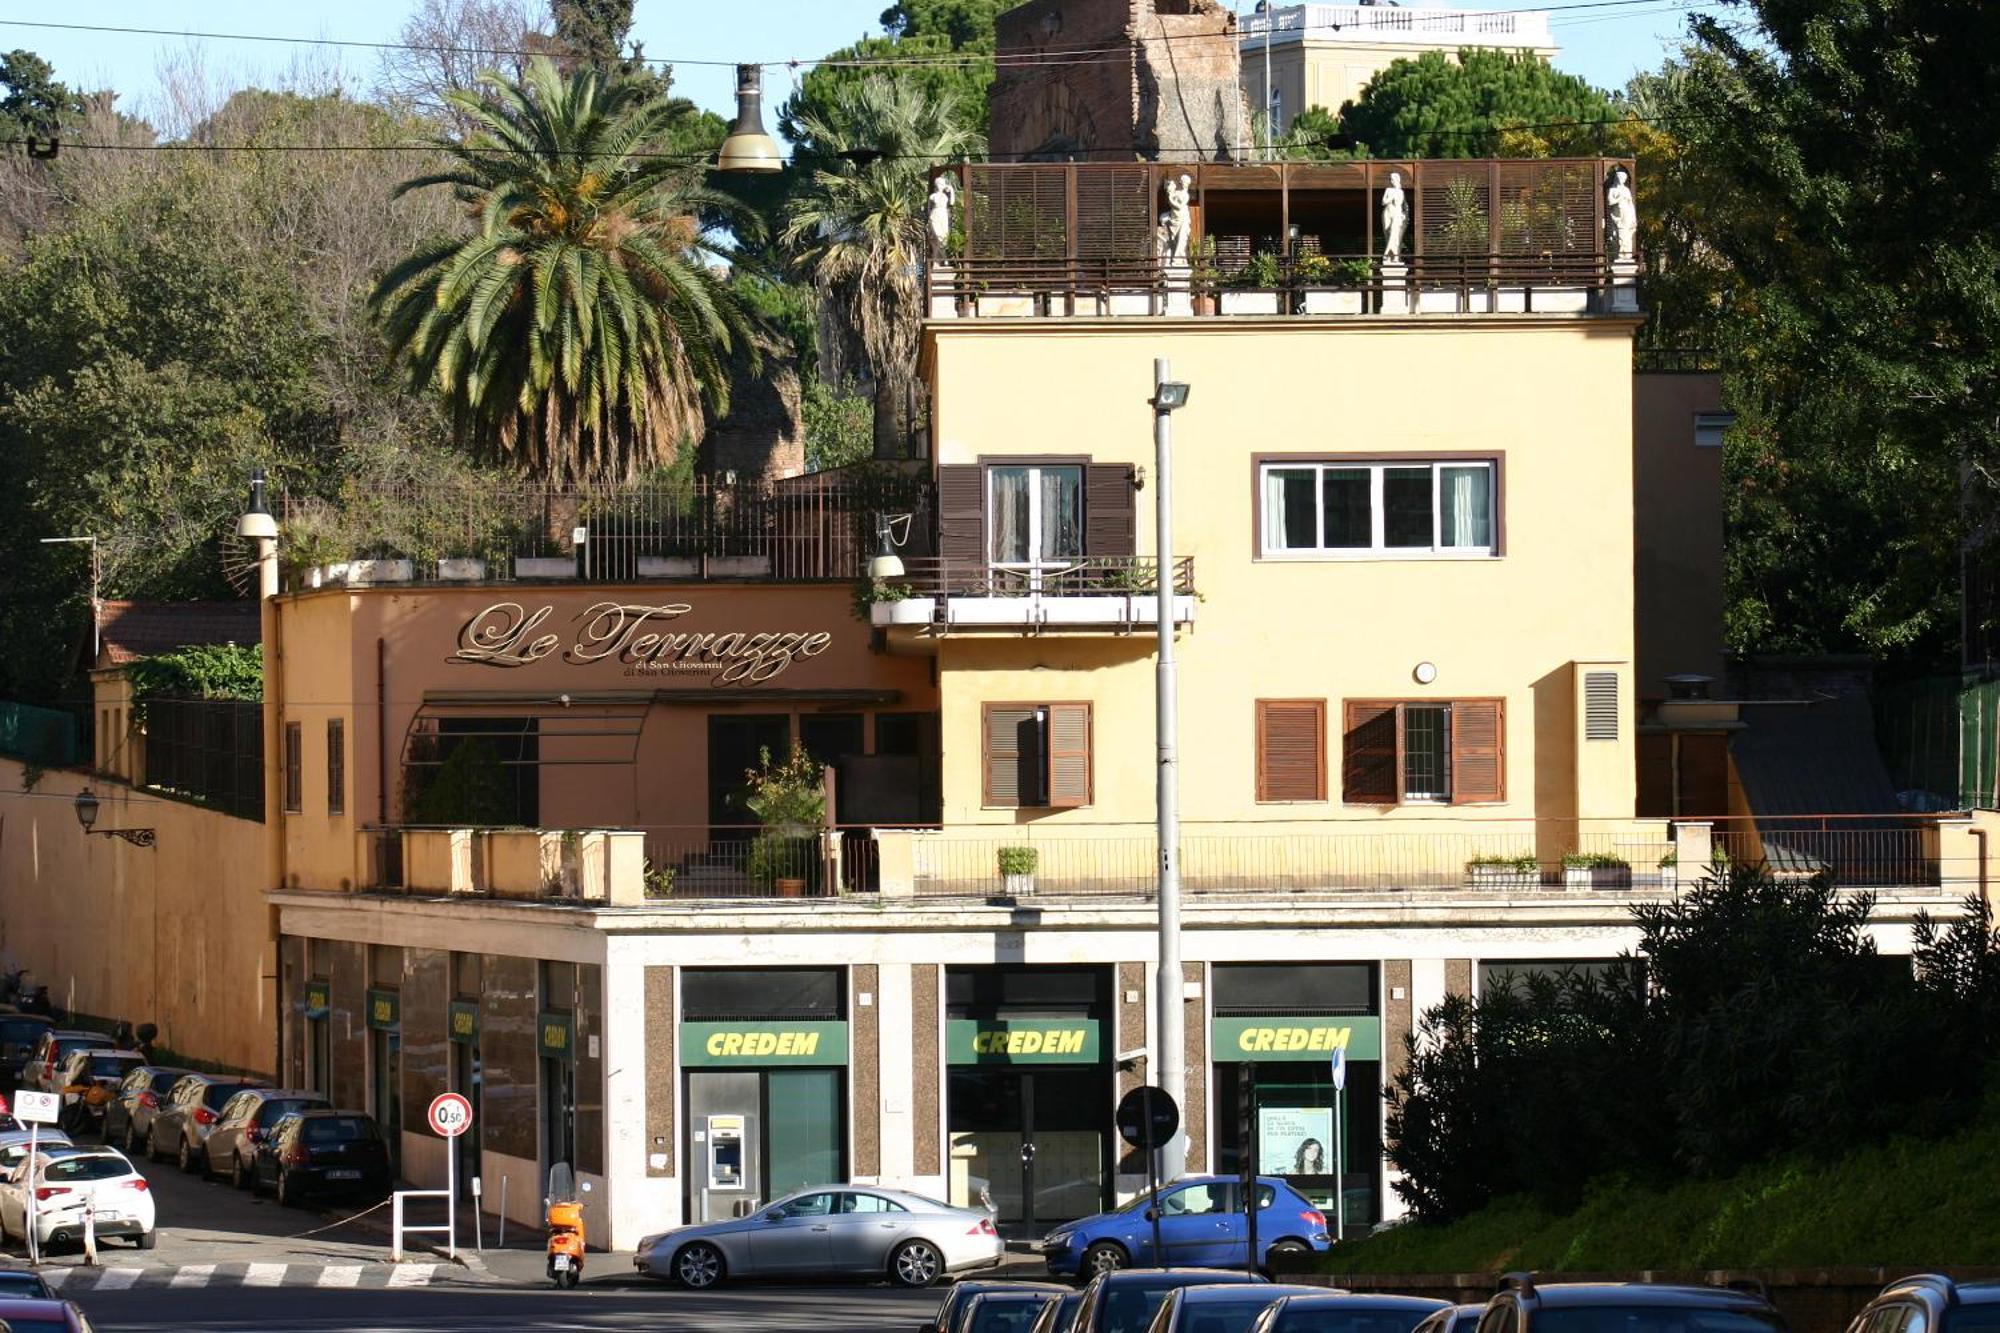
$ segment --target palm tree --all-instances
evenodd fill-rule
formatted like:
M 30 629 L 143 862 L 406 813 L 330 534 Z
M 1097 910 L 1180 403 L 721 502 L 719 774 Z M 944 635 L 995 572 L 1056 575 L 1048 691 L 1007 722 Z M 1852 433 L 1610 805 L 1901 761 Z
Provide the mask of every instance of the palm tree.
M 811 278 L 823 303 L 874 384 L 876 457 L 897 459 L 905 454 L 920 332 L 925 311 L 919 272 L 927 248 L 925 209 L 931 168 L 984 149 L 983 135 L 958 119 L 954 104 L 929 97 L 914 83 L 873 76 L 840 86 L 825 106 L 801 108 L 797 117 L 802 137 L 834 155 L 815 167 L 786 212 L 781 239 L 797 268 Z
M 463 438 L 476 450 L 548 481 L 626 478 L 672 458 L 680 442 L 701 436 L 703 403 L 719 415 L 727 409 L 729 351 L 739 346 L 753 356 L 744 314 L 708 259 L 717 255 L 696 221 L 697 209 L 728 209 L 727 200 L 692 185 L 682 160 L 648 151 L 668 137 L 687 107 L 586 68 L 567 75 L 539 56 L 517 81 L 488 73 L 481 92 L 453 91 L 447 98 L 475 129 L 465 141 L 436 140 L 453 165 L 399 185 L 400 194 L 437 185 L 452 186 L 477 222 L 474 232 L 423 248 L 383 276 L 370 304 L 415 383 L 441 393 Z

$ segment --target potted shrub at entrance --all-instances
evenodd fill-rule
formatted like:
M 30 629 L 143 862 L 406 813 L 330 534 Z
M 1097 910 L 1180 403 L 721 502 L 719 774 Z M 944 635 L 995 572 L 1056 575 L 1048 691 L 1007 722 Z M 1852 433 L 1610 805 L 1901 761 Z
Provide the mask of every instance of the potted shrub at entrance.
M 1538 859 L 1533 852 L 1516 855 L 1484 854 L 1473 857 L 1466 863 L 1470 886 L 1477 889 L 1512 891 L 1539 889 L 1540 885 L 1540 868 Z
M 998 849 L 997 864 L 1007 895 L 1015 897 L 1031 895 L 1035 892 L 1035 873 L 1038 863 L 1038 853 L 1035 848 L 1026 846 L 1009 846 Z
M 761 827 L 745 858 L 745 872 L 755 886 L 765 892 L 785 897 L 804 896 L 818 875 L 818 836 L 826 817 L 823 767 L 795 743 L 787 759 L 774 763 L 767 748 L 760 751 L 760 767 L 747 771 L 744 806 L 757 816 Z
M 1565 887 L 1571 889 L 1613 889 L 1630 888 L 1632 880 L 1630 864 L 1619 857 L 1605 853 L 1571 853 L 1563 857 Z

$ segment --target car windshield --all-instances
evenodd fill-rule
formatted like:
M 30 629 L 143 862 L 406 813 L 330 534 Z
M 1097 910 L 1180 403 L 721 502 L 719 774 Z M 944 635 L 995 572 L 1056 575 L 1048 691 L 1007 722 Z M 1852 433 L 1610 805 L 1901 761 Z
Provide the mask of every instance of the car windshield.
M 1592 1306 L 1549 1309 L 1545 1307 L 1536 1312 L 1532 1321 L 1539 1333 L 1779 1333 L 1783 1326 L 1775 1313 L 1745 1309 L 1668 1305 L 1664 1306 Z
M 1210 1299 L 1183 1307 L 1178 1326 L 1179 1333 L 1247 1333 L 1258 1317 L 1277 1297 L 1247 1289 L 1241 1294 L 1222 1299 Z
M 67 1333 L 68 1326 L 63 1318 L 31 1318 L 18 1315 L 10 1315 L 7 1319 L 7 1326 L 14 1333 Z
M 92 1056 L 88 1064 L 88 1073 L 93 1078 L 121 1078 L 140 1062 L 132 1057 L 104 1056 Z
M 1144 1333 L 1176 1284 L 1144 1285 L 1123 1283 L 1104 1292 L 1098 1326 L 1099 1333 Z
M 261 1106 L 256 1117 L 256 1123 L 261 1127 L 269 1127 L 284 1115 L 297 1111 L 312 1109 L 326 1109 L 328 1104 L 318 1099 L 299 1098 L 301 1099 L 266 1100 Z
M 1960 1306 L 1950 1309 L 1942 1322 L 1943 1333 L 2000 1333 L 2000 1304 Z
M 1033 1299 L 989 1299 L 976 1302 L 970 1318 L 962 1327 L 965 1333 L 1024 1333 L 1032 1327 L 1045 1301 Z
M 14 1044 L 36 1041 L 48 1027 L 47 1023 L 16 1017 L 0 1018 L 0 1040 Z
M 39 1274 L 19 1269 L 0 1269 L 0 1291 L 14 1293 L 17 1297 L 22 1293 L 33 1293 L 38 1296 L 47 1290 L 46 1284 Z
M 211 1109 L 218 1109 L 231 1098 L 244 1090 L 241 1084 L 229 1084 L 217 1083 L 208 1085 L 202 1093 L 203 1102 Z
M 67 1157 L 48 1162 L 42 1170 L 42 1179 L 47 1182 L 82 1181 L 110 1179 L 132 1174 L 133 1169 L 128 1161 L 121 1157 L 106 1154 Z
M 373 1128 L 365 1118 L 356 1116 L 310 1118 L 304 1121 L 303 1136 L 307 1143 L 329 1143 L 342 1141 L 371 1140 L 375 1138 Z

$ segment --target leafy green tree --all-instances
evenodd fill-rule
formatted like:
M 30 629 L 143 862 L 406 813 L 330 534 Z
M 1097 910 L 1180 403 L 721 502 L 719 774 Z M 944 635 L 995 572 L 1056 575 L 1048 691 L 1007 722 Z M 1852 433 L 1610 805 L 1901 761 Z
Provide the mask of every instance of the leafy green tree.
M 1616 117 L 1610 98 L 1584 80 L 1559 71 L 1531 54 L 1512 54 L 1490 49 L 1465 49 L 1453 60 L 1438 52 L 1396 61 L 1366 84 L 1359 98 L 1344 105 L 1339 112 L 1339 128 L 1376 157 L 1484 157 L 1498 154 L 1502 132 L 1512 127 L 1541 126 L 1552 122 L 1605 120 Z
M 887 36 L 868 36 L 830 55 L 801 78 L 798 91 L 783 104 L 779 117 L 780 130 L 794 143 L 800 162 L 812 165 L 837 152 L 870 145 L 859 143 L 841 119 L 846 104 L 840 92 L 869 80 L 887 78 L 916 88 L 925 100 L 944 106 L 966 128 L 982 135 L 988 122 L 988 93 L 994 73 L 990 57 L 996 46 L 995 18 L 1010 5 L 1000 0 L 903 0 L 884 11 L 880 20 Z M 815 127 L 843 130 L 839 148 L 815 133 Z M 865 62 L 909 62 L 874 69 Z
M 808 471 L 821 471 L 850 466 L 870 459 L 873 445 L 873 408 L 868 398 L 816 378 L 806 386 L 802 398 L 802 416 L 805 433 L 805 458 Z
M 875 457 L 900 458 L 906 453 L 924 302 L 917 272 L 926 250 L 925 202 L 930 164 L 980 150 L 984 138 L 963 124 L 951 104 L 930 99 L 914 84 L 877 77 L 837 90 L 827 121 L 810 114 L 804 125 L 813 138 L 835 151 L 866 146 L 882 154 L 866 163 L 835 158 L 814 168 L 786 212 L 782 240 L 798 270 L 813 282 L 823 307 L 858 352 L 856 363 L 873 386 Z
M 16 49 L 0 56 L 0 137 L 23 138 L 31 135 L 46 138 L 82 118 L 88 108 L 82 96 L 54 78 L 54 67 L 31 51 Z
M 1979 0 L 1747 0 L 1735 8 L 1754 24 L 1695 17 L 1696 46 L 1679 96 L 1688 158 L 1725 185 L 1725 205 L 1706 217 L 1699 240 L 1740 277 L 1745 295 L 1724 310 L 1728 397 L 1740 420 L 1725 459 L 1731 509 L 1726 571 L 1732 646 L 1741 649 L 1880 652 L 1916 669 L 1956 663 L 1958 565 L 1965 538 L 1990 529 L 2000 495 L 1994 425 L 2000 414 L 2000 199 L 1991 183 L 1996 137 L 1987 94 L 2000 83 L 2000 9 Z
M 677 110 L 627 82 L 608 82 L 593 68 L 565 76 L 547 59 L 536 59 L 518 84 L 490 77 L 486 101 L 457 94 L 453 100 L 482 130 L 469 142 L 437 141 L 456 166 L 404 182 L 399 193 L 447 184 L 477 213 L 478 231 L 427 245 L 383 276 L 372 300 L 396 354 L 407 363 L 414 383 L 434 389 L 445 401 L 463 439 L 476 451 L 541 477 L 563 480 L 629 476 L 670 459 L 679 440 L 700 435 L 702 405 L 727 410 L 729 354 L 746 339 L 745 317 L 708 258 L 715 253 L 693 216 L 717 199 L 688 185 L 675 164 L 642 154 L 642 146 L 669 131 Z

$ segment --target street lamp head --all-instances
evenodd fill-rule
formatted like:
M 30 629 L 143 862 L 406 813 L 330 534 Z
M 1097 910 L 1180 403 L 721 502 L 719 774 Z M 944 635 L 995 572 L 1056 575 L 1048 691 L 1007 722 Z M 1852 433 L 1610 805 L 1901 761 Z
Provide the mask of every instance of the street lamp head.
M 260 467 L 252 472 L 249 502 L 237 525 L 237 536 L 250 540 L 275 539 L 278 534 L 277 526 L 269 511 L 266 496 L 266 476 Z
M 886 514 L 878 514 L 877 519 L 878 550 L 869 563 L 869 576 L 874 580 L 901 578 L 905 572 L 904 564 L 896 554 L 894 548 L 897 544 L 894 534 L 896 519 Z M 905 515 L 902 520 L 907 524 L 909 518 Z
M 83 830 L 88 834 L 93 828 L 97 820 L 101 803 L 89 787 L 85 787 L 75 797 L 73 803 L 76 815 Z
M 1156 392 L 1151 404 L 1160 412 L 1171 412 L 1186 405 L 1191 388 L 1187 382 L 1161 381 L 1156 386 Z
M 784 160 L 778 145 L 765 131 L 761 116 L 761 66 L 754 64 L 737 65 L 737 117 L 719 151 L 718 170 L 730 173 L 774 173 L 783 170 Z

